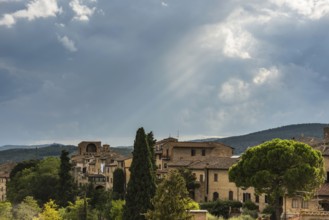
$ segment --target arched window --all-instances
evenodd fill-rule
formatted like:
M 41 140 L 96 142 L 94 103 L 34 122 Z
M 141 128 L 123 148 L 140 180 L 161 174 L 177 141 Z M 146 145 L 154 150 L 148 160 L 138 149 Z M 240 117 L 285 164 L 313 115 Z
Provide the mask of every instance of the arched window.
M 96 145 L 91 143 L 92 144 L 88 144 L 86 150 L 86 152 L 97 152 L 97 148 Z
M 213 201 L 214 201 L 218 200 L 219 196 L 218 192 L 214 192 L 213 195 Z

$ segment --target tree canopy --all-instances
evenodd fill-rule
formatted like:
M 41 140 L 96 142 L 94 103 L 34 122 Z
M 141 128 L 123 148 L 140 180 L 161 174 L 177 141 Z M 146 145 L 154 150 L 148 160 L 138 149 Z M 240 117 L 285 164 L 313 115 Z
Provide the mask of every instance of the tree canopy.
M 13 170 L 15 174 L 11 174 L 12 177 L 10 182 L 8 183 L 7 194 L 9 201 L 16 203 L 20 203 L 25 197 L 29 196 L 33 196 L 39 203 L 39 204 L 43 204 L 49 201 L 49 199 L 55 199 L 57 194 L 57 190 L 59 179 L 58 173 L 60 162 L 58 158 L 50 157 L 36 162 L 35 161 L 24 163 L 26 162 L 18 163 L 19 168 Z
M 149 210 L 146 215 L 147 220 L 156 220 L 160 219 L 165 220 L 181 220 L 190 219 L 190 216 L 186 209 L 192 208 L 194 209 L 199 207 L 192 207 L 194 206 L 189 207 L 192 202 L 188 195 L 188 192 L 186 186 L 185 180 L 177 170 L 171 170 L 163 181 L 159 185 L 156 191 L 156 196 L 152 199 L 152 203 L 154 207 L 154 210 Z
M 299 191 L 309 192 L 310 196 L 324 181 L 325 172 L 324 169 L 324 162 L 321 153 L 306 144 L 292 140 L 273 139 L 260 145 L 248 149 L 241 157 L 238 163 L 232 166 L 229 171 L 229 179 L 234 182 L 239 187 L 246 188 L 251 187 L 255 188 L 256 193 L 264 193 L 268 195 L 271 203 L 276 210 L 277 219 L 278 217 L 280 208 L 280 198 L 286 194 L 289 195 L 293 195 Z

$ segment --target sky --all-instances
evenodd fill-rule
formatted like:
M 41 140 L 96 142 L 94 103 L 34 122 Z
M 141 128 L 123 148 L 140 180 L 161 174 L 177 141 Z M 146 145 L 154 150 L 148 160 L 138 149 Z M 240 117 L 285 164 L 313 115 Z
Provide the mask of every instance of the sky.
M 0 146 L 8 144 L 36 144 L 53 143 L 76 144 L 85 140 L 98 140 L 113 146 L 132 146 L 137 128 L 142 127 L 148 132 L 152 130 L 157 140 L 170 136 L 185 140 L 200 138 L 234 136 L 291 124 L 310 123 L 329 123 L 329 107 L 329 0 L 233 0 L 229 1 L 207 0 L 40 0 L 0 0 Z

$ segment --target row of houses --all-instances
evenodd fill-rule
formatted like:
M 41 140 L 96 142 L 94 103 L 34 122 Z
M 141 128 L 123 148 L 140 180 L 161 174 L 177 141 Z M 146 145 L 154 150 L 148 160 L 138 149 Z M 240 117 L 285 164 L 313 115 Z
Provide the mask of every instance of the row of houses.
M 177 139 L 171 137 L 157 142 L 154 147 L 155 152 L 158 178 L 162 178 L 170 169 L 186 168 L 190 170 L 196 178 L 200 187 L 194 190 L 191 195 L 195 201 L 200 202 L 213 201 L 218 199 L 229 200 L 235 200 L 243 202 L 249 200 L 257 204 L 262 211 L 268 204 L 267 195 L 256 195 L 253 188 L 244 189 L 236 187 L 234 183 L 229 181 L 228 171 L 231 166 L 238 161 L 239 157 L 234 155 L 234 148 L 221 143 L 209 142 L 181 142 Z M 82 185 L 91 182 L 98 188 L 112 189 L 113 183 L 113 173 L 116 168 L 120 168 L 124 170 L 127 185 L 130 175 L 129 168 L 132 161 L 132 157 L 123 157 L 112 152 L 109 145 L 101 145 L 101 142 L 89 141 L 83 141 L 78 146 L 78 154 L 71 157 L 74 165 L 73 173 L 77 184 Z M 290 218 L 304 213 L 319 213 L 326 218 L 329 218 L 329 206 L 329 178 L 317 192 L 316 197 L 310 200 L 303 200 L 303 192 L 293 197 L 288 197 L 282 198 L 283 212 L 285 217 Z M 329 150 L 328 142 L 329 133 L 329 129 L 325 128 L 323 139 L 305 138 L 299 138 L 298 140 L 309 144 L 315 148 L 321 151 L 325 161 L 325 168 L 329 177 Z
M 268 202 L 266 195 L 256 195 L 252 187 L 246 190 L 236 187 L 234 183 L 229 181 L 228 175 L 228 171 L 231 166 L 239 160 L 239 156 L 234 156 L 234 148 L 221 143 L 209 142 L 180 142 L 178 139 L 170 137 L 157 142 L 154 147 L 157 168 L 157 174 L 158 178 L 163 178 L 169 170 L 173 169 L 184 168 L 190 169 L 200 186 L 191 193 L 191 195 L 195 201 L 200 202 L 213 201 L 218 199 L 229 200 L 235 200 L 243 202 L 250 200 L 258 205 L 261 211 L 265 208 Z M 91 183 L 97 188 L 111 189 L 113 186 L 113 174 L 116 168 L 120 168 L 124 170 L 126 185 L 130 177 L 130 173 L 129 169 L 132 162 L 132 156 L 124 157 L 112 151 L 109 145 L 103 144 L 99 141 L 84 141 L 78 144 L 78 150 L 76 154 L 71 157 L 73 168 L 72 172 L 76 183 L 81 186 Z M 310 200 L 303 200 L 303 192 L 293 197 L 286 197 L 282 198 L 283 212 L 286 218 L 297 216 L 301 214 L 313 216 L 320 215 L 315 219 L 329 219 L 329 177 L 329 128 L 324 128 L 324 138 L 320 139 L 304 137 L 298 138 L 297 140 L 308 144 L 321 151 L 325 162 L 325 168 L 327 172 L 327 180 L 317 192 L 315 197 Z M 0 167 L 0 201 L 6 200 L 6 184 L 9 180 L 9 174 L 14 164 L 4 167 Z

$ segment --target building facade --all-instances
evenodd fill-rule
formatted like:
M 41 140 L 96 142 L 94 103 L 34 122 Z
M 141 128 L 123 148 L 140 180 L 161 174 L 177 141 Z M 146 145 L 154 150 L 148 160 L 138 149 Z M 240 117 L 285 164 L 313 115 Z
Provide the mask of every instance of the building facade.
M 92 183 L 96 189 L 104 188 L 105 189 L 111 189 L 113 186 L 113 173 L 115 169 L 120 168 L 124 170 L 126 180 L 126 184 L 128 182 L 130 177 L 129 168 L 131 163 L 132 157 L 124 157 L 110 150 L 110 145 L 104 144 L 103 146 L 100 141 L 83 141 L 78 144 L 78 153 L 70 158 L 73 165 L 73 175 L 74 179 L 78 186 L 83 186 Z

